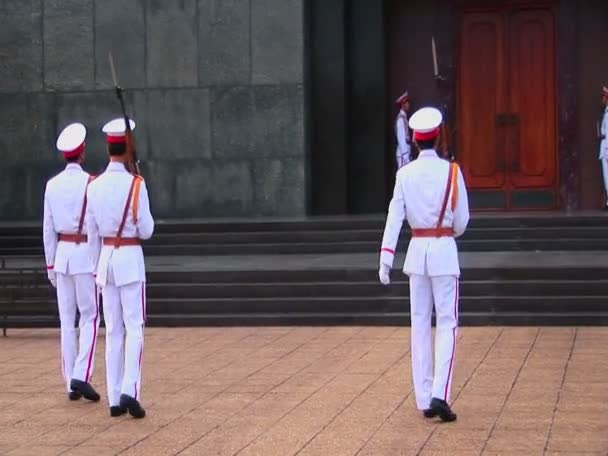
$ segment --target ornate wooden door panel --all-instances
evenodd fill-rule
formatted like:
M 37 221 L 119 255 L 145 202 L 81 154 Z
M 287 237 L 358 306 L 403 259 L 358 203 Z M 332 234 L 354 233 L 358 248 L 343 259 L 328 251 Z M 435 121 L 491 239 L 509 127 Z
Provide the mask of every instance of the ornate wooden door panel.
M 555 20 L 551 7 L 526 8 L 522 2 L 463 12 L 461 18 L 458 81 L 458 123 L 459 157 L 468 185 L 473 191 L 473 206 L 497 209 L 502 208 L 555 207 L 557 190 L 557 144 L 556 55 Z
M 545 10 L 525 10 L 511 13 L 509 23 L 509 84 L 510 112 L 515 116 L 511 125 L 510 143 L 508 150 L 510 169 L 510 182 L 514 188 L 539 187 L 549 187 L 554 185 L 556 174 L 556 134 L 555 71 L 554 26 L 552 12 Z
M 459 78 L 460 85 L 458 117 L 459 121 L 460 157 L 468 184 L 474 188 L 502 188 L 505 184 L 505 158 L 504 139 L 495 125 L 497 114 L 506 110 L 504 67 L 504 30 L 503 19 L 499 13 L 488 12 L 467 14 L 463 18 L 461 26 L 461 36 Z

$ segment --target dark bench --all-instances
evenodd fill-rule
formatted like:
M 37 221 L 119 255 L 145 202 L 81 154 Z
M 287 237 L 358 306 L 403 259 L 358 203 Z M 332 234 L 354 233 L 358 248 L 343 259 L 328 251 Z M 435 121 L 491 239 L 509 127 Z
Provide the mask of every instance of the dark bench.
M 55 290 L 49 283 L 46 270 L 41 268 L 6 268 L 4 262 L 0 260 L 0 318 L 4 336 L 7 336 L 7 328 L 40 327 L 57 326 L 59 321 Z

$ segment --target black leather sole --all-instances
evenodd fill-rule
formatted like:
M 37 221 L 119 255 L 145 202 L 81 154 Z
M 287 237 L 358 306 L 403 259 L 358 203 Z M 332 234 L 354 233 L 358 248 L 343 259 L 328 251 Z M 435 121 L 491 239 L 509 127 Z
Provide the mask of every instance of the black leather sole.
M 110 409 L 110 416 L 113 417 L 118 417 L 126 414 L 127 413 L 127 409 L 120 406 L 111 406 Z
M 457 415 L 454 413 L 446 402 L 435 398 L 431 399 L 430 409 L 436 413 L 442 421 L 447 422 L 451 422 L 456 421 Z
M 438 414 L 435 410 L 428 408 L 430 409 L 427 409 L 423 410 L 423 416 L 426 418 L 430 419 L 435 417 L 439 415 Z
M 90 384 L 82 381 L 73 379 L 70 384 L 71 389 L 79 393 L 86 399 L 94 402 L 98 402 L 100 400 L 100 396 Z
M 145 417 L 146 413 L 137 400 L 127 395 L 120 395 L 120 407 L 127 409 L 129 413 L 133 418 L 140 419 Z

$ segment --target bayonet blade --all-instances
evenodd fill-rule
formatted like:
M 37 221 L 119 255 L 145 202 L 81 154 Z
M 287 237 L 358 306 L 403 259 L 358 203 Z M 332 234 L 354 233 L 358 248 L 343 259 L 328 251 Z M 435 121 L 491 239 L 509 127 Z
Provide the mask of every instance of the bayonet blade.
M 114 65 L 113 58 L 111 51 L 109 51 L 108 57 L 109 55 L 109 60 L 112 76 L 115 87 L 119 87 L 118 85 L 117 78 Z

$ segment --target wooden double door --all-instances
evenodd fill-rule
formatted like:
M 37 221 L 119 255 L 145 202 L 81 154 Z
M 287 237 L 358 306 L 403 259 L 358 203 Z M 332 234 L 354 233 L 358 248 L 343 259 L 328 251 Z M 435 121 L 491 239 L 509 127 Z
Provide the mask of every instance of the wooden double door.
M 460 21 L 458 96 L 458 154 L 470 192 L 471 206 L 478 209 L 533 209 L 558 207 L 557 114 L 556 85 L 556 28 L 554 12 L 550 6 L 525 7 L 518 3 L 480 10 L 463 10 Z

